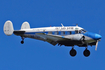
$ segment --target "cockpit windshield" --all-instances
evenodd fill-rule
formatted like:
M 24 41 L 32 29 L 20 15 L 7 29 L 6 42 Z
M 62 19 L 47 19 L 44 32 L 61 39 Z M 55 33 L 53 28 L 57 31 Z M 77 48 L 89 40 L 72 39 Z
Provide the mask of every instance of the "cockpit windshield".
M 87 32 L 87 31 L 83 29 L 80 31 L 86 32 Z
M 86 30 L 82 29 L 78 32 L 81 33 L 83 33 L 88 32 Z

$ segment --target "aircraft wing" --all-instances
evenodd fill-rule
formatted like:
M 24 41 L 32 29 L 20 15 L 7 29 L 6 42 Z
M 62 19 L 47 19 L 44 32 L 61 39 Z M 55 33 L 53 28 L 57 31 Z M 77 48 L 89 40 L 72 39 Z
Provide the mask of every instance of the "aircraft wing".
M 64 36 L 54 35 L 49 35 L 51 34 L 48 35 L 44 33 L 37 33 L 35 34 L 45 39 L 46 41 L 55 46 L 59 40 L 60 41 L 68 40 L 68 38 L 64 38 Z M 69 38 L 69 40 L 70 40 L 70 39 Z

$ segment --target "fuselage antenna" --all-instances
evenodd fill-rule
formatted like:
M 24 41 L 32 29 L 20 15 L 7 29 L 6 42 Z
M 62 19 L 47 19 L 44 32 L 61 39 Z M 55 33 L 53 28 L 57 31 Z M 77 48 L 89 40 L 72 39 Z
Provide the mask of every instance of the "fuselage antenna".
M 62 27 L 64 27 L 64 26 L 61 22 Z
M 78 24 L 75 25 L 78 26 Z

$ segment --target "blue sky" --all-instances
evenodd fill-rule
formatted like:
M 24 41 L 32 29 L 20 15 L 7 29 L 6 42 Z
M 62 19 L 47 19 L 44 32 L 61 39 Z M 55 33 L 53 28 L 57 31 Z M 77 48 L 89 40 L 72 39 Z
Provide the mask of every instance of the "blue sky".
M 1 0 L 0 3 L 0 70 L 94 70 L 101 70 L 99 69 L 105 70 L 105 48 L 104 44 L 105 34 L 104 27 L 105 29 L 105 0 L 22 0 Z M 76 51 L 77 49 L 77 54 L 75 57 L 71 57 L 69 54 L 71 47 L 67 47 L 63 46 L 61 47 L 57 46 L 53 46 L 46 42 L 44 42 L 32 39 L 25 39 L 25 43 L 23 44 L 24 45 L 20 44 L 21 38 L 18 36 L 13 35 L 11 36 L 6 36 L 3 32 L 3 26 L 5 22 L 5 21 L 10 20 L 13 22 L 14 28 L 15 30 L 19 30 L 21 28 L 21 24 L 25 21 L 27 21 L 29 22 L 31 27 L 46 27 L 51 25 L 52 26 L 61 26 L 61 23 L 66 26 L 73 25 L 77 24 L 82 27 L 88 31 L 98 33 L 101 31 L 100 33 L 102 36 L 102 38 L 100 42 L 99 41 L 98 49 L 99 50 L 95 51 L 95 46 L 91 47 L 89 46 L 88 48 L 92 54 L 87 58 L 83 56 L 83 51 L 86 49 L 83 47 L 79 47 L 75 46 Z

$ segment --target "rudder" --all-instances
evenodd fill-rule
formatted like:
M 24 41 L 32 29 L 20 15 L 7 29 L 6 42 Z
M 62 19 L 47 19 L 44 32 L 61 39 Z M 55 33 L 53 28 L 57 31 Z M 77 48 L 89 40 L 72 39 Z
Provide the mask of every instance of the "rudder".
M 21 29 L 30 29 L 30 26 L 28 22 L 24 22 L 21 27 Z
M 4 27 L 3 29 L 5 34 L 9 36 L 12 35 L 14 30 L 12 22 L 9 20 L 5 22 Z

